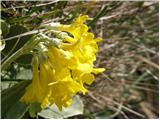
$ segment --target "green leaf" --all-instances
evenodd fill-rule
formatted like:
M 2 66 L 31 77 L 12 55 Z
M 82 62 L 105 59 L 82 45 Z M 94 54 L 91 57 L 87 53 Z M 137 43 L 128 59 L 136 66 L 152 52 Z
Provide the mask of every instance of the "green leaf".
M 16 62 L 21 65 L 28 65 L 28 67 L 31 63 L 32 59 L 33 56 L 30 54 L 24 54 L 26 55 L 21 55 L 17 60 L 16 58 Z
M 19 83 L 10 88 L 3 90 L 1 94 L 1 117 L 4 118 L 21 118 L 24 114 L 28 108 L 28 107 L 29 106 L 25 105 L 18 100 L 21 98 L 25 91 L 25 87 L 30 83 L 29 79 L 28 81 L 19 82 Z
M 71 117 L 76 115 L 83 114 L 83 103 L 79 96 L 78 95 L 73 97 L 73 101 L 72 105 L 68 108 L 65 108 L 61 111 L 59 111 L 57 107 L 54 105 L 50 106 L 43 110 L 39 113 L 37 114 L 40 116 L 44 118 L 48 118 L 48 119 L 50 118 L 59 119 Z
M 42 110 L 39 103 L 32 103 L 31 105 L 30 103 L 29 109 L 29 113 L 30 117 L 35 118 L 35 117 L 38 115 L 36 114 Z
M 4 36 L 8 34 L 9 30 L 9 26 L 4 20 L 0 19 L 1 30 L 1 34 L 0 35 L 2 34 L 2 36 Z
M 0 51 L 2 51 L 5 47 L 5 41 L 0 41 Z
M 27 110 L 28 110 L 28 105 L 25 104 L 18 101 L 18 102 L 15 103 L 7 112 L 7 114 L 5 118 L 11 118 L 9 119 L 13 118 L 11 119 L 15 118 L 14 119 L 18 118 L 22 118 Z
M 2 51 L 4 55 L 12 54 L 21 48 L 27 41 L 31 39 L 32 35 L 29 35 L 25 36 L 13 39 L 6 41 L 5 49 L 2 50 L 4 51 Z M 5 38 L 8 38 L 22 34 L 26 32 L 28 32 L 27 28 L 23 27 L 25 26 L 18 25 L 15 25 L 11 26 L 11 27 L 9 32 Z M 16 62 L 23 64 L 30 64 L 31 62 L 32 55 L 31 57 L 31 55 L 27 55 L 27 57 L 24 57 L 24 56 L 16 60 Z

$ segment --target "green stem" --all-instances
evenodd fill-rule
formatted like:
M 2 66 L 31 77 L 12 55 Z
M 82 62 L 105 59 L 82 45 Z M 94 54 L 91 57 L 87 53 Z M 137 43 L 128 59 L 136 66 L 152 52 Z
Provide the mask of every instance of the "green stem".
M 21 48 L 14 53 L 3 62 L 1 66 L 1 70 L 6 70 L 10 64 L 14 61 L 19 57 L 22 55 L 29 53 L 33 48 L 34 50 L 34 48 L 39 42 L 47 40 L 51 42 L 52 41 L 52 44 L 55 46 L 59 45 L 58 44 L 57 39 L 55 39 L 50 38 L 47 36 L 43 34 L 39 34 L 39 37 L 35 36 L 30 40 Z M 51 40 L 49 39 L 53 39 Z
M 6 70 L 10 64 L 14 61 L 19 57 L 22 55 L 26 54 L 32 50 L 40 41 L 40 39 L 33 39 L 36 37 L 34 37 L 29 41 L 21 48 L 14 53 L 7 59 L 3 62 L 1 66 L 1 70 Z
M 22 55 L 23 51 L 22 47 L 21 49 L 20 49 L 13 54 L 7 59 L 3 62 L 1 66 L 1 70 L 5 70 L 12 62 L 20 56 Z

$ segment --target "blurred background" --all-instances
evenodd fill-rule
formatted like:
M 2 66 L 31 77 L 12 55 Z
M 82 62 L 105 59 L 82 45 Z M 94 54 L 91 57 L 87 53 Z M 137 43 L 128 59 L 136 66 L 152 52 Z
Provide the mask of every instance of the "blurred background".
M 94 33 L 96 37 L 102 37 L 103 41 L 99 45 L 99 50 L 95 64 L 96 67 L 102 67 L 107 68 L 105 72 L 96 76 L 94 83 L 90 86 L 86 86 L 89 91 L 86 95 L 80 95 L 80 103 L 75 104 L 81 104 L 81 112 L 76 113 L 63 118 L 90 118 L 94 119 L 101 118 L 116 118 L 120 119 L 135 118 L 133 119 L 144 118 L 151 119 L 159 117 L 159 42 L 159 4 L 158 0 L 146 1 L 91 1 L 63 1 L 55 0 L 53 1 L 2 1 L 1 4 L 1 17 L 5 22 L 2 32 L 2 38 L 6 39 L 29 31 L 38 30 L 41 24 L 53 22 L 59 22 L 65 24 L 70 24 L 80 14 L 84 14 L 89 15 L 89 19 L 86 24 L 90 27 L 90 31 Z M 31 56 L 29 56 L 20 58 L 13 63 L 11 65 L 7 71 L 3 71 L 1 76 L 2 82 L 1 89 L 7 89 L 23 79 L 31 79 L 30 61 Z M 24 45 L 25 43 L 32 35 L 17 38 L 7 41 L 5 47 L 1 53 L 1 61 L 5 60 L 10 55 Z M 26 111 L 21 116 L 21 118 L 31 118 Z M 37 115 L 36 118 L 45 118 L 46 113 L 42 115 Z M 6 108 L 5 117 L 8 115 L 7 110 L 10 110 Z M 10 117 L 14 117 L 13 114 L 9 113 Z M 30 74 L 26 75 L 26 71 Z M 73 114 L 73 108 L 71 112 Z

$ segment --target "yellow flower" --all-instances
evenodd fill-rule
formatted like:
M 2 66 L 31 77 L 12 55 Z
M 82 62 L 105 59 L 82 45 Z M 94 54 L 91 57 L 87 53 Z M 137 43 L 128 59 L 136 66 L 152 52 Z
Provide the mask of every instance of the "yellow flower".
M 58 65 L 56 66 L 52 66 L 56 64 L 52 63 L 51 64 L 49 60 L 43 61 L 45 62 L 40 63 L 40 69 L 38 72 L 38 63 L 37 58 L 38 57 L 34 56 L 33 61 L 33 79 L 31 84 L 26 88 L 26 92 L 22 98 L 21 99 L 22 102 L 29 103 L 35 102 L 40 103 L 42 108 L 43 108 L 50 103 L 50 104 L 54 104 L 54 103 L 58 106 L 59 110 L 62 110 L 62 107 L 68 107 L 71 103 L 72 96 L 81 91 L 82 91 L 84 94 L 87 90 L 84 88 L 78 83 L 72 79 L 69 69 L 64 67 L 63 64 L 57 64 Z M 60 58 L 58 58 L 60 57 L 54 58 L 57 63 L 56 59 L 59 60 Z M 63 66 L 64 68 L 61 67 Z
M 87 91 L 84 86 L 84 84 L 90 85 L 94 80 L 94 74 L 98 74 L 104 71 L 104 68 L 95 68 L 93 63 L 96 59 L 96 55 L 98 48 L 97 42 L 101 41 L 101 38 L 95 38 L 93 33 L 88 32 L 88 27 L 83 23 L 87 20 L 88 16 L 84 15 L 80 15 L 73 24 L 69 25 L 63 25 L 57 30 L 69 33 L 74 36 L 66 36 L 64 41 L 58 48 L 49 43 L 46 47 L 48 51 L 44 51 L 43 56 L 44 54 L 48 57 L 41 57 L 39 58 L 36 56 L 33 57 L 33 76 L 32 83 L 26 88 L 26 92 L 20 100 L 26 103 L 31 103 L 36 102 L 40 103 L 42 108 L 43 108 L 50 104 L 56 104 L 60 111 L 64 107 L 68 107 L 72 102 L 72 97 L 79 92 L 86 93 Z M 40 58 L 46 58 L 42 61 Z
M 67 107 L 71 104 L 72 98 L 72 96 L 76 94 L 77 92 L 82 91 L 82 92 L 86 92 L 86 89 L 82 88 L 76 81 L 70 80 L 62 80 L 50 85 L 52 90 L 52 95 L 51 93 L 50 101 L 51 103 L 55 103 L 58 107 L 61 111 L 62 110 L 62 106 Z
M 83 23 L 87 20 L 88 16 L 84 15 L 80 15 L 74 23 L 70 25 L 62 25 L 62 27 L 58 28 L 62 31 L 64 31 L 68 32 L 74 36 L 72 37 L 66 37 L 66 41 L 70 43 L 65 43 L 60 46 L 63 49 L 70 52 L 74 56 L 77 61 L 78 66 L 74 69 L 72 69 L 72 73 L 73 73 L 75 78 L 80 78 L 76 80 L 83 81 L 84 81 L 82 76 L 83 76 L 85 72 L 87 74 L 87 78 L 85 74 L 85 77 L 86 81 L 91 84 L 92 83 L 94 78 L 92 74 L 91 76 L 91 72 L 95 74 L 97 74 L 102 72 L 106 69 L 102 68 L 104 69 L 92 68 L 94 67 L 93 63 L 96 59 L 96 54 L 98 50 L 97 42 L 99 42 L 103 39 L 99 38 L 94 39 L 94 34 L 89 32 L 88 31 L 88 27 Z
M 30 101 L 34 102 L 38 102 L 41 103 L 44 96 L 42 95 L 44 94 L 41 94 L 43 90 L 40 83 L 38 72 L 38 57 L 34 56 L 32 61 L 33 69 L 33 76 L 32 83 L 26 88 L 26 92 L 25 95 L 21 98 L 21 102 L 22 101 L 26 103 L 30 103 Z
M 80 38 L 82 36 L 79 36 L 88 31 L 88 29 L 87 25 L 83 24 L 88 18 L 88 16 L 86 15 L 80 15 L 75 21 L 73 24 L 69 25 L 62 25 L 59 29 L 60 31 L 64 31 L 68 32 L 72 34 L 76 40 Z

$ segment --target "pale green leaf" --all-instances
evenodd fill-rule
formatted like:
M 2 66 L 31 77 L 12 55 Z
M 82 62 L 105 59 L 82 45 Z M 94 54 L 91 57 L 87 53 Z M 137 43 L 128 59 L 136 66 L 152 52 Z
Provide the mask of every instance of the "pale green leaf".
M 72 105 L 68 108 L 63 108 L 62 112 L 61 110 L 60 112 L 57 107 L 54 105 L 51 106 L 46 108 L 47 109 L 42 110 L 39 114 L 38 112 L 38 115 L 44 118 L 48 118 L 48 119 L 50 118 L 59 119 L 71 117 L 77 115 L 83 114 L 83 103 L 79 96 L 75 96 L 74 98 L 73 96 L 73 101 Z

